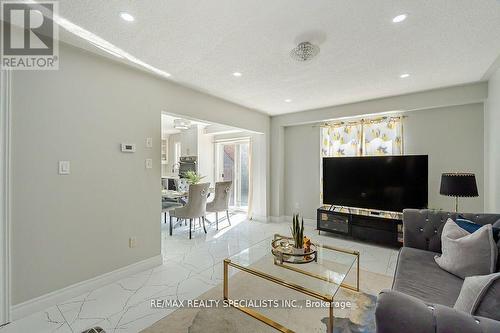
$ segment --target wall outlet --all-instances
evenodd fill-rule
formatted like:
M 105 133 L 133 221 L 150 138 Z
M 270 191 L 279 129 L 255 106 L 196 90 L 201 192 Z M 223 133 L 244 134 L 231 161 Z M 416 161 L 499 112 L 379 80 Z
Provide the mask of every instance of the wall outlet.
M 129 248 L 135 248 L 137 245 L 137 238 L 135 237 L 130 237 L 129 240 Z
M 153 146 L 153 138 L 149 138 L 151 137 L 147 138 L 146 139 L 146 148 L 152 148 Z
M 149 158 L 145 160 L 145 165 L 146 169 L 152 169 L 153 167 L 153 160 Z

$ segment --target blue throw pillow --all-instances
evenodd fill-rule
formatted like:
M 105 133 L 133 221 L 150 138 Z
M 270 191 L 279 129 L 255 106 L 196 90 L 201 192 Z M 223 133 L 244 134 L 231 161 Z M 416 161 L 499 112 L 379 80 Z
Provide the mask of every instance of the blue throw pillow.
M 455 222 L 458 226 L 470 233 L 472 233 L 476 231 L 483 226 L 479 224 L 477 224 L 469 220 L 462 218 L 457 218 Z M 493 227 L 492 229 L 495 242 L 498 242 L 500 238 L 500 228 Z

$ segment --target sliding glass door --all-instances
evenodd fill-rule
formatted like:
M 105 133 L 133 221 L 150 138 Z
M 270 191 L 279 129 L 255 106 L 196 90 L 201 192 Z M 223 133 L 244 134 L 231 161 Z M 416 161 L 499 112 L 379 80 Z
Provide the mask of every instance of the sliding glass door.
M 247 210 L 249 203 L 249 184 L 250 178 L 249 161 L 249 150 L 250 144 L 248 139 L 243 140 L 227 141 L 216 143 L 216 163 L 217 181 L 233 181 L 233 189 L 231 193 L 229 206 L 234 209 Z

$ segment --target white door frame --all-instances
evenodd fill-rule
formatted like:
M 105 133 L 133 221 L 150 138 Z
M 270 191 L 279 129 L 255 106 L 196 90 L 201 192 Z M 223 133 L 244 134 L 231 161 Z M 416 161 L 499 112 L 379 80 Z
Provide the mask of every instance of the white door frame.
M 10 147 L 11 129 L 11 72 L 2 70 L 0 73 L 0 325 L 10 322 L 10 306 L 11 302 L 10 283 L 10 193 L 10 156 L 11 151 Z

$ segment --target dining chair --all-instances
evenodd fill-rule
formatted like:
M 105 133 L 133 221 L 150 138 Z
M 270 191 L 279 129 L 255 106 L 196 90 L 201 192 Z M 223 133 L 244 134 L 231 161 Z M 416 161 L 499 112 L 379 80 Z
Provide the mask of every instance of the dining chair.
M 229 205 L 230 193 L 232 186 L 232 181 L 226 181 L 222 182 L 216 182 L 215 187 L 215 195 L 213 201 L 207 203 L 206 212 L 212 212 L 216 214 L 216 230 L 218 230 L 218 212 L 225 211 L 229 225 L 231 225 L 229 214 Z
M 184 193 L 188 192 L 190 186 L 186 178 L 176 178 L 174 184 L 175 182 L 175 190 L 179 192 Z M 179 198 L 178 201 L 184 205 L 188 202 L 187 201 L 185 198 Z
M 189 186 L 188 182 L 186 178 L 178 178 L 174 180 L 175 184 L 176 191 L 181 192 L 187 192 L 189 187 Z
M 203 183 L 201 184 L 194 184 L 189 186 L 188 196 L 188 200 L 187 204 L 183 207 L 174 209 L 170 214 L 170 235 L 172 235 L 172 218 L 175 217 L 179 219 L 184 219 L 189 220 L 189 240 L 192 236 L 192 224 L 193 220 L 198 218 L 203 224 L 203 228 L 205 233 L 207 233 L 205 225 L 206 205 L 207 198 L 209 190 L 210 183 Z
M 167 201 L 162 201 L 162 214 L 164 214 L 164 223 L 167 223 L 167 213 L 170 215 L 172 211 L 183 206 L 183 205 L 177 202 Z M 170 236 L 172 233 L 172 224 L 170 224 Z

